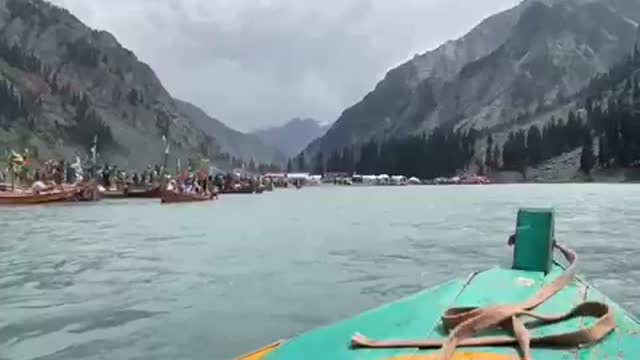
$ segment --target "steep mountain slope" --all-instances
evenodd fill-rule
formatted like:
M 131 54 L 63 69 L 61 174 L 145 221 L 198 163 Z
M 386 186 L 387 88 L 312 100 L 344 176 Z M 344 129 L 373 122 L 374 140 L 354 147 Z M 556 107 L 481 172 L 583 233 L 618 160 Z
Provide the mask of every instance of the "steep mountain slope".
M 178 99 L 174 99 L 177 106 L 178 113 L 183 117 L 190 119 L 198 128 L 203 130 L 208 135 L 215 139 L 220 151 L 228 153 L 233 156 L 242 158 L 246 160 L 254 159 L 256 161 L 266 163 L 284 163 L 286 158 L 276 147 L 267 145 L 260 140 L 257 136 L 249 134 L 245 134 L 230 128 L 218 120 L 209 116 L 201 109 L 190 103 Z
M 124 167 L 137 168 L 162 161 L 165 147 L 163 136 L 169 140 L 171 156 L 186 159 L 214 154 L 223 146 L 215 141 L 234 141 L 225 138 L 228 129 L 222 125 L 220 132 L 201 131 L 190 116 L 180 113 L 180 109 L 149 66 L 139 61 L 132 52 L 122 47 L 112 35 L 106 32 L 91 30 L 66 10 L 40 0 L 0 0 L 0 150 L 29 147 L 39 159 L 62 158 L 72 159 L 75 153 L 86 156 L 97 134 L 101 161 L 116 163 Z M 250 157 L 254 153 L 245 150 L 241 141 L 232 155 L 241 154 Z M 260 147 L 255 154 L 267 153 Z
M 69 158 L 75 151 L 86 154 L 96 134 L 103 161 L 118 161 L 124 166 L 140 166 L 161 161 L 164 147 L 162 136 L 167 136 L 175 153 L 186 156 L 207 150 L 210 140 L 185 120 L 176 118 L 172 99 L 149 67 L 137 59 L 134 54 L 122 47 L 113 36 L 105 32 L 92 31 L 65 10 L 38 0 L 0 0 L 0 82 L 11 91 L 3 100 L 1 146 L 29 146 L 42 158 L 62 156 Z M 19 104 L 20 112 L 7 113 L 11 103 Z
M 295 156 L 314 140 L 324 134 L 328 128 L 328 125 L 322 125 L 319 121 L 309 118 L 302 119 L 300 118 L 295 118 L 281 126 L 251 132 L 265 143 L 276 147 L 285 155 L 290 158 Z
M 539 111 L 560 102 L 580 89 L 597 73 L 604 71 L 632 47 L 635 40 L 636 24 L 640 19 L 640 3 L 623 0 L 570 0 L 560 1 L 525 1 L 516 7 L 487 19 L 463 38 L 445 44 L 436 50 L 417 57 L 393 70 L 360 102 L 344 112 L 326 135 L 309 146 L 306 153 L 310 155 L 317 152 L 330 153 L 345 146 L 366 141 L 372 137 L 404 136 L 411 133 L 428 131 L 439 125 L 473 127 L 493 126 L 510 120 L 523 112 Z

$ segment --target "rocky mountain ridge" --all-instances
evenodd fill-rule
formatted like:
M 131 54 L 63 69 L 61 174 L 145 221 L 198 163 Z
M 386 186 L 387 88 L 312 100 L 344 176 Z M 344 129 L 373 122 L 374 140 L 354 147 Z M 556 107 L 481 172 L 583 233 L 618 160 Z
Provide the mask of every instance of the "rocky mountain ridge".
M 66 10 L 41 0 L 0 0 L 0 86 L 7 89 L 0 108 L 0 147 L 7 149 L 29 147 L 40 159 L 57 158 L 71 159 L 77 154 L 86 156 L 97 134 L 101 162 L 117 163 L 125 168 L 140 168 L 149 164 L 161 162 L 168 143 L 172 156 L 185 160 L 201 157 L 212 157 L 221 151 L 234 149 L 224 146 L 220 132 L 203 131 L 194 120 L 184 113 L 161 83 L 152 69 L 124 47 L 109 32 L 91 30 Z M 269 152 L 261 150 L 252 154 L 259 161 L 272 162 Z M 224 130 L 232 131 L 225 126 L 218 127 Z
M 391 71 L 363 100 L 345 111 L 327 133 L 308 147 L 305 153 L 309 157 L 318 152 L 328 153 L 375 138 L 401 137 L 411 134 L 428 132 L 437 126 L 485 128 L 500 125 L 520 116 L 546 110 L 564 102 L 586 85 L 593 76 L 606 70 L 630 51 L 637 40 L 637 24 L 640 20 L 640 3 L 623 0 L 600 0 L 532 1 L 528 0 L 511 9 L 488 18 L 462 38 L 445 44 L 435 50 L 416 57 Z

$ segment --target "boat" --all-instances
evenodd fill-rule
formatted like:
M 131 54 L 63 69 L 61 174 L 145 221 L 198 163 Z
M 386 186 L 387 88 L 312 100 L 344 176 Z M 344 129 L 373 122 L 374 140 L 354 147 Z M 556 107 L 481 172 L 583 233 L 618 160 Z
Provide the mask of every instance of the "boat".
M 127 187 L 115 189 L 100 189 L 100 194 L 102 198 L 111 199 L 138 198 L 138 199 L 161 198 L 161 186 L 145 188 L 127 188 Z
M 316 360 L 334 359 L 383 360 L 518 360 L 605 359 L 637 359 L 640 353 L 640 321 L 575 274 L 578 258 L 575 252 L 555 240 L 553 228 L 553 209 L 521 209 L 518 213 L 515 234 L 509 237 L 509 244 L 514 246 L 512 268 L 498 267 L 475 273 L 466 278 L 449 281 L 409 297 L 326 327 L 308 332 L 288 340 L 282 340 L 236 359 L 247 360 L 291 360 L 295 359 Z M 564 260 L 554 260 L 554 252 L 563 256 Z
M 29 191 L 0 191 L 0 205 L 27 205 L 51 203 L 62 202 L 74 199 L 78 192 L 78 188 L 69 188 L 67 189 L 58 189 L 54 190 L 37 192 Z
M 127 198 L 161 198 L 162 193 L 161 186 L 159 185 L 154 187 L 142 188 L 129 188 L 125 189 Z
M 224 194 L 252 194 L 254 193 L 254 189 L 250 187 L 244 187 L 246 188 L 232 189 L 223 189 L 219 191 L 219 193 Z
M 214 200 L 215 194 L 211 193 L 201 194 L 195 194 L 181 193 L 174 191 L 168 190 L 162 192 L 161 197 L 161 203 L 177 203 L 198 202 L 209 201 Z
M 106 189 L 100 191 L 100 195 L 102 198 L 111 199 L 122 199 L 127 197 L 127 194 L 125 189 Z
M 76 186 L 65 187 L 65 189 L 70 189 L 75 188 L 76 192 L 74 198 L 67 200 L 69 201 L 92 202 L 101 200 L 101 194 L 98 188 L 95 184 L 90 183 L 81 184 Z

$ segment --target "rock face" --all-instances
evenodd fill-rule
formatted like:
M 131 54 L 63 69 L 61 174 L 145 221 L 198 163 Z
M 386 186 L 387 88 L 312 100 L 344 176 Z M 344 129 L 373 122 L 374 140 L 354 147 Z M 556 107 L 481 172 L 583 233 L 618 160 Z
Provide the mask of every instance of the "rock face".
M 437 126 L 470 127 L 483 128 L 507 123 L 520 114 L 541 111 L 558 104 L 584 87 L 595 74 L 605 71 L 631 50 L 636 40 L 637 24 L 640 20 L 640 3 L 623 0 L 548 0 L 544 1 L 525 1 L 513 9 L 494 15 L 483 22 L 461 39 L 446 43 L 434 51 L 423 54 L 394 69 L 360 102 L 345 111 L 325 135 L 310 145 L 306 152 L 311 155 L 317 152 L 330 153 L 345 146 L 363 142 L 373 137 L 381 138 L 429 131 Z
M 215 139 L 218 151 L 222 151 L 237 157 L 242 158 L 248 161 L 252 159 L 262 163 L 271 163 L 284 164 L 286 157 L 279 149 L 264 142 L 258 137 L 252 134 L 245 134 L 230 128 L 223 123 L 207 114 L 201 109 L 190 103 L 180 100 L 175 99 L 178 111 L 181 117 L 191 119 L 196 126 Z
M 165 147 L 163 136 L 168 139 L 172 157 L 191 158 L 202 155 L 207 156 L 220 149 L 224 132 L 202 132 L 188 114 L 184 114 L 149 66 L 139 61 L 133 53 L 121 46 L 113 36 L 107 32 L 91 30 L 66 10 L 40 0 L 0 0 L 0 149 L 30 147 L 40 159 L 64 157 L 70 159 L 76 152 L 85 157 L 97 134 L 99 152 L 103 162 L 116 162 L 124 167 L 137 168 L 162 161 Z
M 321 124 L 319 121 L 309 118 L 302 119 L 300 118 L 295 118 L 281 126 L 255 131 L 252 134 L 258 137 L 265 143 L 276 147 L 286 156 L 290 158 L 295 156 L 303 150 L 314 140 L 324 134 L 329 127 Z

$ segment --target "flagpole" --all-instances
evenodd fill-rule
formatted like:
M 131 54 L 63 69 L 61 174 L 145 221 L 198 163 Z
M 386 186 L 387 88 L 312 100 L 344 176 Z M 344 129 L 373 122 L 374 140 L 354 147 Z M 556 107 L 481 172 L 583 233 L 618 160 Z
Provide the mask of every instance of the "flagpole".
M 170 149 L 170 145 L 167 138 L 163 136 L 163 141 L 165 142 L 166 146 L 164 154 L 162 175 L 166 174 L 167 172 L 168 162 Z

